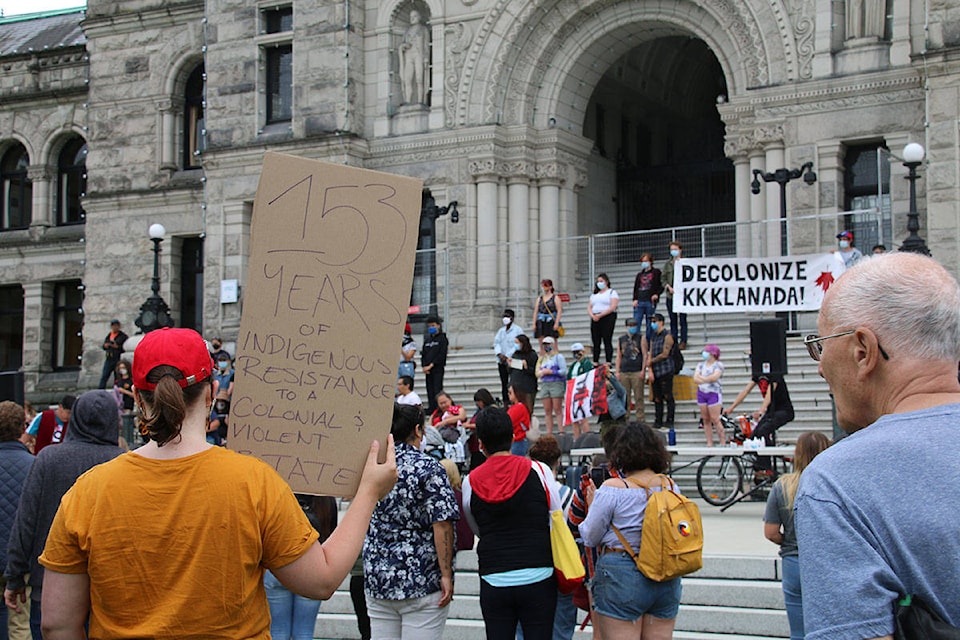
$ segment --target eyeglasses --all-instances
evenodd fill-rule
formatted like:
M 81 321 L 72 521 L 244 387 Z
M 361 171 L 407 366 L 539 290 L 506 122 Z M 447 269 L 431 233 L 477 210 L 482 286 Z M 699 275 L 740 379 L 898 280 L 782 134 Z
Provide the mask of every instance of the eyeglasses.
M 833 338 L 847 336 L 855 333 L 855 329 L 821 337 L 816 334 L 811 334 L 805 337 L 804 342 L 810 356 L 815 361 L 820 362 L 823 348 L 822 341 Z M 886 360 L 890 360 L 889 356 L 882 347 L 878 341 L 878 348 L 882 356 Z

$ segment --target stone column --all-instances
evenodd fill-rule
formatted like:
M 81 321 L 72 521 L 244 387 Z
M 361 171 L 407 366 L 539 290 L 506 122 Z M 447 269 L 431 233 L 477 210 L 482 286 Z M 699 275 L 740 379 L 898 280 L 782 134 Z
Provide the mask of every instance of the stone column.
M 44 298 L 44 286 L 42 282 L 22 282 L 24 301 L 24 316 L 22 365 L 25 381 L 25 389 L 35 389 L 41 373 L 49 370 L 50 354 L 50 341 L 53 334 L 51 302 L 52 302 L 52 290 L 48 290 L 47 299 Z
M 176 127 L 178 107 L 173 100 L 165 100 L 157 103 L 160 135 L 159 140 L 159 164 L 161 169 L 170 170 L 176 170 L 178 166 L 176 154 L 177 126 Z
M 30 165 L 27 169 L 27 177 L 32 183 L 31 219 L 29 227 L 49 227 L 55 225 L 55 197 L 56 192 L 53 186 L 53 182 L 56 178 L 56 169 L 47 165 Z
M 529 247 L 529 178 L 519 163 L 507 178 L 509 245 L 508 258 L 509 288 L 511 299 L 518 304 L 524 304 L 530 288 L 530 275 L 527 254 Z
M 509 247 L 508 242 L 509 238 L 508 227 L 508 195 L 506 182 L 500 177 L 497 184 L 497 236 L 498 240 L 497 251 L 497 271 L 498 297 L 502 299 L 504 306 L 512 306 L 513 302 L 508 296 L 509 272 Z
M 588 185 L 588 176 L 586 163 L 582 162 L 572 166 L 568 164 L 560 175 L 563 181 L 560 191 L 560 233 L 563 238 L 572 238 L 579 235 L 578 222 L 578 192 Z M 559 258 L 563 288 L 568 292 L 573 293 L 576 289 L 578 277 L 592 278 L 593 274 L 581 275 L 589 270 L 587 264 L 577 264 L 582 257 L 586 261 L 586 254 L 581 255 L 577 239 L 564 242 L 560 247 Z
M 749 158 L 744 153 L 734 157 L 735 179 L 735 219 L 737 223 L 736 230 L 737 257 L 753 257 L 751 242 L 751 199 L 752 195 L 751 188 L 752 176 Z
M 577 274 L 577 262 L 578 258 L 576 241 L 566 240 L 559 247 L 558 257 L 559 265 L 558 280 L 563 291 L 572 293 L 575 289 Z M 563 238 L 569 238 L 576 235 L 576 196 L 571 182 L 567 180 L 559 191 L 559 213 L 560 233 Z
M 559 290 L 560 284 L 560 248 L 563 242 L 560 238 L 565 235 L 561 232 L 560 215 L 560 193 L 561 181 L 560 176 L 561 170 L 556 163 L 544 165 L 538 165 L 537 169 L 539 189 L 540 213 L 539 225 L 540 247 L 540 264 L 539 268 L 541 276 L 554 280 L 555 285 Z
M 477 287 L 477 300 L 485 300 L 498 294 L 498 259 L 497 252 L 498 230 L 498 180 L 493 161 L 470 163 L 470 169 L 476 183 L 477 225 L 476 229 L 477 247 L 476 261 Z
M 209 283 L 212 278 L 237 279 L 242 293 L 247 283 L 244 279 L 248 272 L 250 252 L 250 232 L 253 206 L 251 201 L 224 202 L 221 213 L 223 221 L 222 255 L 217 256 L 222 265 L 221 269 L 205 269 L 206 291 L 216 291 L 219 296 L 219 282 Z M 240 303 L 221 304 L 218 297 L 218 325 L 212 328 L 204 312 L 205 324 L 212 329 L 231 334 L 239 331 L 240 315 Z M 208 248 L 205 240 L 205 254 L 214 253 Z
M 781 252 L 781 234 L 780 215 L 782 198 L 780 185 L 774 182 L 766 183 L 766 205 L 767 233 L 766 256 L 779 256 Z M 785 156 L 783 143 L 768 146 L 765 151 L 765 163 L 769 173 L 785 167 Z
M 552 278 L 553 276 L 545 275 L 540 272 L 540 254 L 544 238 L 540 235 L 540 213 L 539 190 L 532 180 L 528 193 L 529 198 L 528 209 L 528 244 L 527 255 L 530 277 L 534 287 L 538 287 L 540 279 L 544 277 Z
M 724 145 L 724 154 L 734 162 L 735 190 L 735 219 L 736 251 L 738 257 L 750 257 L 754 255 L 753 239 L 756 235 L 752 221 L 753 195 L 751 189 L 752 175 L 749 153 L 753 145 L 750 137 L 743 134 L 732 125 L 728 125 L 728 133 Z
M 816 167 L 818 180 L 812 188 L 820 189 L 819 212 L 823 213 L 844 211 L 843 200 L 845 171 L 844 162 L 846 146 L 837 140 L 825 140 L 818 143 Z M 833 218 L 824 217 L 814 221 L 810 252 L 827 251 L 837 246 L 835 236 L 841 229 L 839 224 L 842 219 L 839 215 Z M 895 148 L 890 142 L 888 137 L 888 144 Z
M 561 232 L 560 217 L 560 180 L 548 179 L 545 184 L 542 180 L 540 187 L 540 236 L 541 240 L 540 263 L 541 273 L 552 279 L 557 279 L 560 275 L 560 250 L 565 241 L 561 239 L 566 235 Z
M 751 227 L 750 231 L 751 243 L 750 257 L 762 257 L 766 255 L 764 251 L 767 234 L 765 221 L 766 215 L 766 199 L 762 192 L 755 195 L 751 193 L 750 200 L 750 215 Z M 749 157 L 749 169 L 751 177 L 754 170 L 766 171 L 764 159 L 759 150 L 754 150 Z

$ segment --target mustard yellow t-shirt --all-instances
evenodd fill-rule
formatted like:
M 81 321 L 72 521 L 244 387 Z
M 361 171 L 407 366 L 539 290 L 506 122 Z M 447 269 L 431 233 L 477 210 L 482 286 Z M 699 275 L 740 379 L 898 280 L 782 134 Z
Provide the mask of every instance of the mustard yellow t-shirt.
M 91 608 L 90 638 L 269 638 L 269 612 L 262 580 L 265 568 L 280 568 L 302 556 L 318 538 L 288 485 L 268 465 L 252 457 L 217 447 L 177 460 L 153 460 L 130 452 L 83 474 L 63 498 L 39 562 L 50 571 L 89 575 Z

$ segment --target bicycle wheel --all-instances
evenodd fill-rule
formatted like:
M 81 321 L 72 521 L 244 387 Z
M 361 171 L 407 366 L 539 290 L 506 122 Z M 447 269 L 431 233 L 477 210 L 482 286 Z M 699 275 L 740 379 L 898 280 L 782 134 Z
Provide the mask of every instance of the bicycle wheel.
M 742 485 L 743 473 L 743 467 L 741 462 L 738 458 L 731 456 L 714 456 L 705 458 L 700 462 L 697 472 L 697 488 L 702 498 L 710 504 L 716 506 L 723 506 L 733 501 L 739 492 Z

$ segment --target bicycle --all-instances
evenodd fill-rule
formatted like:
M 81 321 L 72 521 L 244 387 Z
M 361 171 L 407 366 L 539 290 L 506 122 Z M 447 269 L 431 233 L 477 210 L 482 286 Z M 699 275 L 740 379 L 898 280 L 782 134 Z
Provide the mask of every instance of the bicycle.
M 759 454 L 752 451 L 743 451 L 741 456 L 709 456 L 702 459 L 698 467 L 696 476 L 698 492 L 707 503 L 721 507 L 721 511 L 751 495 L 765 498 L 770 486 L 779 476 L 776 459 L 773 459 L 772 470 L 757 470 L 755 467 Z M 733 434 L 732 439 L 740 445 L 752 436 L 754 424 L 748 416 L 739 416 L 736 420 L 721 414 L 721 421 L 725 429 L 731 430 Z M 748 490 L 744 489 L 745 473 L 752 472 L 748 477 L 755 481 L 759 471 L 763 478 Z M 737 496 L 743 491 L 743 496 Z

